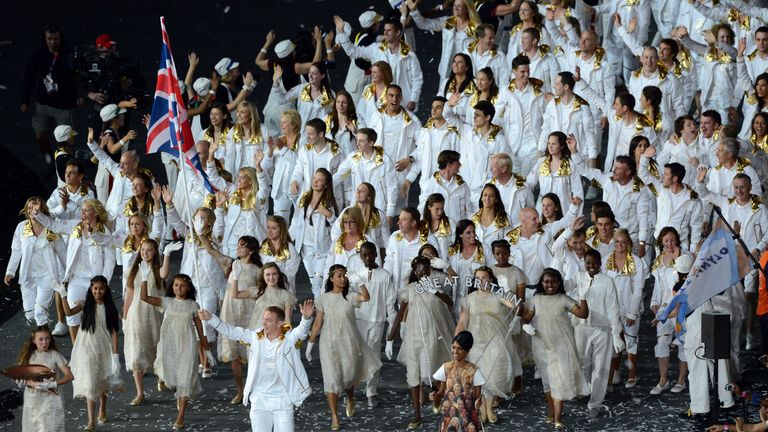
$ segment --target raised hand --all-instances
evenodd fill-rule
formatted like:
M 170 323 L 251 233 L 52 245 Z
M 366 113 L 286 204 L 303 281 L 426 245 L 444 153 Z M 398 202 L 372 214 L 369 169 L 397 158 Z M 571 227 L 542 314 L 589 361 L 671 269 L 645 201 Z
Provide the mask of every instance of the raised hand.
M 173 204 L 173 193 L 170 188 L 166 185 L 165 185 L 163 186 L 162 187 L 162 198 L 163 202 L 165 202 L 166 206 L 172 206 Z
M 314 315 L 314 300 L 312 299 L 307 299 L 300 307 L 300 311 L 303 317 L 308 318 Z
M 572 155 L 577 153 L 578 149 L 577 145 L 578 145 L 576 138 L 574 134 L 569 134 L 566 140 L 567 145 Z
M 199 58 L 196 53 L 194 51 L 189 54 L 188 55 L 188 59 L 190 68 L 196 68 L 199 63 Z
M 276 64 L 274 65 L 273 76 L 273 83 L 277 83 L 281 78 L 283 73 L 282 68 L 280 65 Z
M 134 140 L 137 136 L 137 134 L 135 130 L 131 130 L 123 137 L 123 141 L 127 143 L 128 142 Z
M 273 44 L 276 37 L 274 30 L 270 30 L 267 34 L 265 40 L 265 47 L 269 47 Z
M 657 152 L 656 153 L 656 149 L 654 146 L 650 146 L 644 151 L 643 156 L 645 156 L 651 158 L 655 157 Z
M 634 32 L 637 27 L 637 16 L 633 16 L 627 25 L 627 32 L 631 33 L 635 33 Z
M 745 53 L 747 44 L 746 37 L 743 37 L 739 39 L 739 43 L 737 49 L 737 57 L 743 57 L 744 53 Z

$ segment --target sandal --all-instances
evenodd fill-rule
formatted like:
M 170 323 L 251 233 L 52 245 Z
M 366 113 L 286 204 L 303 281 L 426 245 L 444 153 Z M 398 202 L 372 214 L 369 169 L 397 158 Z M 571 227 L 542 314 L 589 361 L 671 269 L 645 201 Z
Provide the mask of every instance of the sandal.
M 422 422 L 421 418 L 420 420 L 410 422 L 407 426 L 407 429 L 410 430 L 414 430 L 420 427 L 422 423 Z

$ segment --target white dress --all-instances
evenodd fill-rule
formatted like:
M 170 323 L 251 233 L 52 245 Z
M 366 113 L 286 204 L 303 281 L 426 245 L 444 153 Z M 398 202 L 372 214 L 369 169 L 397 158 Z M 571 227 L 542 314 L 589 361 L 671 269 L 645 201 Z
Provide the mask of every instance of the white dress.
M 176 398 L 188 397 L 193 399 L 202 391 L 198 374 L 198 368 L 199 358 L 197 346 L 197 336 L 192 320 L 200 306 L 193 300 L 181 300 L 169 297 L 161 297 L 164 316 L 160 334 L 157 356 L 154 367 L 156 374 L 169 388 L 174 389 Z
M 22 418 L 22 432 L 65 432 L 65 415 L 63 403 L 63 388 L 57 388 L 58 395 L 43 391 L 36 390 L 28 387 L 24 391 L 24 400 Z M 65 357 L 57 351 L 49 350 L 44 352 L 36 351 L 31 355 L 28 364 L 36 364 L 43 365 L 57 372 L 68 363 Z
M 247 328 L 251 320 L 251 315 L 255 304 L 252 299 L 239 299 L 231 297 L 231 289 L 228 288 L 224 296 L 221 309 L 220 318 L 227 323 L 238 327 Z M 236 360 L 247 362 L 249 347 L 236 340 L 232 340 L 222 335 L 217 338 L 218 348 L 218 357 L 222 362 L 227 363 Z M 254 264 L 242 263 L 242 270 L 238 282 L 238 291 L 250 291 L 254 296 L 256 283 L 261 277 L 261 268 Z
M 433 372 L 443 364 L 452 359 L 451 346 L 454 330 L 454 323 L 448 306 L 432 291 L 426 288 L 418 282 L 411 282 L 399 291 L 400 300 L 408 303 L 407 320 L 403 337 L 403 342 L 397 360 L 402 364 L 406 366 L 408 387 L 416 387 L 422 382 L 429 382 Z
M 162 320 L 162 314 L 159 309 L 141 300 L 141 294 L 140 289 L 134 288 L 134 295 L 125 321 L 124 332 L 124 350 L 126 371 L 139 371 L 145 373 L 151 371 L 156 358 L 157 348 Z M 166 294 L 156 287 L 154 277 L 150 277 L 147 283 L 147 291 L 150 296 L 162 297 Z
M 316 302 L 317 311 L 323 312 L 323 322 L 321 340 L 319 349 L 324 388 L 325 393 L 332 393 L 339 394 L 366 379 L 380 369 L 382 364 L 379 357 L 379 353 L 375 353 L 364 341 L 358 330 L 354 309 L 358 306 L 357 297 L 358 293 L 354 291 L 349 291 L 346 299 L 339 293 L 327 292 L 320 295 Z
M 96 304 L 95 325 L 93 331 L 87 331 L 81 326 L 72 350 L 71 361 L 71 370 L 74 376 L 73 387 L 73 397 L 85 398 L 91 400 L 97 400 L 103 393 L 113 389 L 111 385 L 112 338 L 107 328 L 104 304 Z
M 508 331 L 514 313 L 500 301 L 501 297 L 494 293 L 479 291 L 471 292 L 465 299 L 462 308 L 468 311 L 469 315 L 467 330 L 471 332 L 474 338 L 474 344 L 468 355 L 468 361 L 477 365 L 487 381 L 483 389 L 483 394 L 487 397 L 497 396 L 507 398 L 512 387 L 515 376 L 522 375 L 522 366 L 513 340 Z
M 264 292 L 260 297 L 256 298 L 257 290 L 252 291 L 255 300 L 253 302 L 254 306 L 250 315 L 249 325 L 247 327 L 253 330 L 263 327 L 263 317 L 267 308 L 271 306 L 276 306 L 284 309 L 286 304 L 296 305 L 296 298 L 291 292 L 286 289 L 267 287 Z M 286 321 L 290 322 L 291 310 L 285 310 L 286 316 Z
M 536 334 L 532 338 L 533 352 L 536 364 L 542 378 L 545 392 L 550 390 L 552 398 L 563 401 L 572 399 L 576 396 L 590 394 L 581 370 L 580 358 L 577 350 L 573 328 L 569 318 L 569 311 L 578 302 L 564 294 L 547 295 L 539 294 L 533 296 L 530 302 L 530 308 L 536 313 L 531 323 L 536 330 Z

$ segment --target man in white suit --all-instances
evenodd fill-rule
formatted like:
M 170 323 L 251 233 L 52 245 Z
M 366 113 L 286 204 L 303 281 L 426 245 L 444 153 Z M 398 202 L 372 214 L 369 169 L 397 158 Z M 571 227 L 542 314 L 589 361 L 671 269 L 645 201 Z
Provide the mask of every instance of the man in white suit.
M 250 345 L 247 380 L 244 389 L 245 397 L 242 402 L 247 406 L 251 401 L 250 418 L 253 432 L 292 432 L 294 428 L 294 407 L 299 407 L 311 392 L 307 375 L 300 358 L 301 341 L 308 336 L 312 323 L 314 311 L 314 303 L 311 299 L 305 301 L 300 308 L 302 319 L 298 327 L 291 329 L 290 324 L 286 324 L 286 314 L 284 310 L 274 306 L 268 307 L 264 314 L 262 329 L 252 330 L 236 327 L 224 322 L 218 317 L 205 310 L 198 311 L 199 319 L 209 321 L 211 326 L 224 336 Z

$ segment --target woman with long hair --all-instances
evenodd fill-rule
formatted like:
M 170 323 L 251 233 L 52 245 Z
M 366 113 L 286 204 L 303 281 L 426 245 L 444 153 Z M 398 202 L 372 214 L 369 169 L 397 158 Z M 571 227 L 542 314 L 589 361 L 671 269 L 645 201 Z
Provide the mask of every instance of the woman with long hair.
M 11 246 L 11 252 L 4 278 L 4 284 L 8 287 L 18 270 L 19 282 L 25 319 L 30 323 L 34 320 L 39 327 L 48 324 L 48 315 L 47 311 L 53 297 L 53 285 L 62 279 L 67 251 L 67 246 L 60 235 L 48 229 L 34 217 L 39 213 L 50 216 L 46 203 L 41 197 L 33 196 L 28 198 L 20 214 L 25 216 L 25 220 L 18 223 L 15 229 Z M 56 329 L 60 328 L 60 323 L 56 323 Z
M 669 137 L 673 129 L 672 113 L 664 113 L 661 108 L 663 93 L 657 86 L 647 86 L 642 89 L 639 101 L 643 111 L 642 113 L 650 123 L 651 127 L 656 134 L 657 140 L 656 142 L 660 144 L 665 142 Z
M 639 342 L 639 330 L 643 290 L 648 271 L 644 260 L 632 253 L 632 241 L 626 229 L 619 229 L 614 232 L 614 251 L 604 260 L 603 267 L 605 274 L 612 278 L 616 287 L 620 306 L 620 316 L 623 327 L 622 336 L 625 342 L 628 361 L 628 375 L 625 388 L 634 388 L 637 384 L 637 357 Z M 621 354 L 612 360 L 609 386 L 615 381 L 619 381 L 618 377 Z M 615 374 L 618 379 L 613 379 Z
M 254 167 L 258 170 L 264 170 L 271 179 L 271 196 L 273 200 L 273 213 L 285 218 L 289 217 L 292 204 L 290 193 L 290 184 L 292 172 L 297 159 L 298 144 L 301 137 L 301 118 L 297 110 L 287 110 L 280 115 L 280 130 L 282 135 L 268 138 L 268 148 L 260 163 L 254 163 Z
M 537 368 L 542 379 L 547 406 L 547 421 L 555 423 L 555 429 L 564 429 L 561 419 L 563 408 L 563 402 L 589 393 L 588 385 L 582 373 L 580 357 L 577 348 L 572 324 L 569 317 L 569 313 L 579 318 L 586 318 L 590 312 L 586 300 L 581 297 L 578 301 L 565 294 L 564 282 L 559 271 L 547 267 L 542 274 L 534 295 L 524 307 L 521 319 L 528 324 L 525 331 L 530 334 Z
M 331 246 L 331 235 L 330 228 L 339 213 L 333 190 L 332 174 L 324 168 L 318 168 L 313 177 L 310 189 L 301 195 L 296 205 L 289 232 L 295 242 L 297 251 L 301 254 L 304 266 L 309 276 L 314 297 L 316 298 L 320 295 L 326 255 Z
M 758 112 L 750 122 L 750 133 L 746 141 L 751 145 L 753 153 L 757 153 L 758 149 L 765 153 L 768 153 L 768 112 Z
M 344 265 L 351 272 L 356 272 L 365 267 L 360 255 L 360 249 L 363 243 L 370 241 L 362 231 L 364 225 L 362 213 L 357 207 L 351 207 L 344 212 L 340 219 L 343 231 L 338 237 L 334 238 L 327 257 L 325 261 L 325 268 L 329 268 L 332 265 L 337 264 Z M 377 260 L 381 265 L 381 259 Z
M 111 295 L 107 279 L 103 276 L 96 276 L 90 279 L 90 286 L 83 302 L 77 302 L 71 309 L 68 302 L 62 302 L 65 312 L 69 316 L 82 312 L 82 327 L 72 349 L 71 364 L 72 373 L 76 378 L 73 384 L 73 397 L 86 399 L 88 423 L 84 430 L 93 431 L 95 427 L 96 401 L 99 401 L 98 420 L 99 424 L 105 424 L 108 420 L 106 410 L 107 392 L 121 388 L 123 383 L 120 377 L 120 368 L 118 348 L 119 315 Z M 57 285 L 57 295 L 66 299 L 67 295 L 66 289 L 61 285 Z
M 142 211 L 128 213 L 132 210 L 126 205 L 125 220 L 127 228 L 127 232 L 117 232 L 113 233 L 115 246 L 120 250 L 121 258 L 121 262 L 124 269 L 131 268 L 136 258 L 140 253 L 141 243 L 146 239 L 153 239 L 157 241 L 162 237 L 163 224 L 165 223 L 160 202 L 161 190 L 159 184 L 152 192 L 152 200 L 153 204 L 144 203 L 143 208 L 144 211 L 150 211 L 151 217 Z M 127 283 L 127 278 L 123 277 L 122 292 L 124 299 Z M 136 176 L 134 182 L 141 177 Z
M 236 112 L 237 118 L 237 122 L 229 131 L 225 148 L 224 168 L 230 173 L 234 173 L 244 167 L 250 167 L 254 166 L 254 155 L 258 152 L 265 152 L 267 149 L 267 141 L 270 133 L 266 126 L 261 124 L 259 117 L 258 111 L 255 104 L 251 102 L 245 101 L 239 104 Z M 213 154 L 208 157 L 210 161 L 214 155 Z
M 350 94 L 346 90 L 342 90 L 337 93 L 332 112 L 325 118 L 326 128 L 326 137 L 338 143 L 345 158 L 349 155 L 358 151 L 358 147 L 356 139 L 356 135 L 358 128 L 358 121 L 354 103 Z M 343 195 L 341 198 L 344 206 L 349 205 L 349 197 L 353 186 L 351 177 L 347 177 L 343 182 Z
M 545 155 L 539 159 L 527 177 L 525 185 L 533 190 L 538 184 L 540 191 L 536 206 L 537 212 L 541 213 L 543 196 L 551 192 L 556 194 L 561 202 L 570 202 L 572 196 L 576 196 L 583 200 L 584 194 L 580 176 L 576 173 L 572 164 L 571 154 L 567 144 L 567 136 L 562 132 L 556 131 L 549 134 Z
M 254 304 L 249 296 L 238 296 L 241 292 L 249 294 L 249 289 L 256 286 L 262 271 L 262 265 L 259 255 L 259 242 L 255 237 L 247 235 L 239 238 L 236 251 L 236 259 L 232 262 L 228 282 L 229 287 L 223 297 L 220 315 L 223 320 L 236 326 L 247 328 L 251 321 Z M 236 393 L 229 403 L 235 405 L 242 403 L 244 391 L 243 368 L 248 358 L 248 349 L 237 341 L 224 337 L 218 337 L 218 358 L 223 363 L 230 363 L 236 387 Z
M 522 366 L 513 339 L 507 334 L 517 310 L 516 305 L 494 291 L 500 289 L 498 280 L 491 268 L 483 266 L 475 270 L 474 279 L 479 287 L 471 290 L 461 305 L 461 314 L 455 329 L 457 335 L 465 330 L 471 332 L 475 339 L 475 350 L 468 356 L 468 360 L 476 365 L 487 381 L 484 387 L 481 415 L 482 420 L 494 424 L 498 421 L 494 408 L 500 402 L 500 398 L 508 398 L 516 376 L 522 376 Z
M 63 392 L 60 387 L 70 382 L 74 379 L 67 360 L 58 350 L 50 329 L 46 325 L 34 327 L 29 336 L 22 347 L 17 360 L 16 365 L 42 365 L 55 372 L 54 376 L 44 381 L 25 380 L 22 420 L 22 431 L 65 432 L 65 414 L 63 400 Z
M 467 0 L 460 0 L 454 1 L 451 15 L 438 18 L 423 18 L 418 9 L 418 2 L 414 0 L 405 0 L 400 7 L 403 17 L 407 17 L 410 9 L 410 14 L 417 28 L 433 32 L 442 32 L 442 50 L 438 70 L 438 74 L 442 83 L 447 80 L 451 69 L 451 62 L 456 54 L 466 51 L 471 40 L 475 38 L 477 26 L 482 23 L 477 13 L 474 2 Z
M 40 211 L 32 213 L 33 217 L 52 233 L 63 235 L 69 234 L 64 272 L 60 282 L 67 283 L 69 295 L 66 299 L 68 307 L 75 308 L 76 303 L 84 301 L 91 286 L 91 279 L 96 276 L 102 276 L 108 280 L 111 278 L 115 265 L 115 255 L 112 231 L 108 228 L 109 218 L 108 213 L 100 201 L 93 199 L 86 199 L 81 206 L 81 218 L 65 220 L 54 219 Z M 78 312 L 71 314 L 67 314 L 67 323 L 70 327 L 70 334 L 73 341 L 77 338 L 78 331 L 82 318 L 82 314 Z
M 358 127 L 367 127 L 374 124 L 379 108 L 386 104 L 386 89 L 393 81 L 393 74 L 389 63 L 382 61 L 376 61 L 371 67 L 371 84 L 365 87 L 362 95 L 356 104 L 359 122 Z
M 151 176 L 144 172 L 140 171 L 136 173 L 131 181 L 131 196 L 125 204 L 121 212 L 117 214 L 115 220 L 114 233 L 121 236 L 126 234 L 129 230 L 128 219 L 131 215 L 139 213 L 148 219 L 149 224 L 148 229 L 152 224 L 152 220 L 154 216 L 154 194 L 157 193 L 159 199 L 159 186 L 154 187 Z M 120 263 L 129 267 L 130 263 L 125 264 Z
M 235 183 L 231 183 L 221 178 L 215 170 L 209 170 L 209 180 L 219 189 L 216 194 L 216 218 L 223 221 L 223 236 L 221 240 L 221 252 L 228 256 L 235 256 L 239 238 L 245 235 L 252 235 L 262 242 L 266 235 L 266 223 L 268 200 L 270 195 L 269 182 L 265 172 L 259 163 L 257 168 L 245 167 L 238 169 Z M 259 152 L 254 159 L 260 162 L 264 156 L 264 152 Z
M 122 314 L 124 321 L 124 353 L 126 370 L 132 372 L 136 389 L 136 397 L 130 401 L 130 405 L 135 406 L 143 403 L 145 397 L 143 379 L 145 374 L 152 370 L 156 357 L 162 318 L 161 311 L 142 301 L 140 297 L 141 291 L 139 269 L 142 264 L 150 266 L 151 274 L 147 281 L 147 290 L 149 294 L 158 297 L 164 295 L 164 280 L 169 274 L 169 260 L 165 260 L 161 266 L 161 256 L 157 241 L 145 238 L 140 242 L 139 257 L 132 262 L 125 278 L 125 290 Z
M 493 256 L 491 245 L 494 241 L 503 239 L 512 227 L 498 189 L 495 185 L 489 183 L 485 185 L 482 190 L 479 205 L 479 210 L 474 214 L 470 218 L 474 223 L 478 240 L 483 246 L 483 253 L 487 260 Z
M 272 92 L 279 95 L 281 103 L 288 101 L 296 100 L 296 108 L 302 118 L 302 123 L 317 118 L 322 119 L 333 110 L 335 94 L 331 88 L 327 74 L 327 68 L 324 63 L 318 62 L 312 64 L 308 72 L 308 84 L 299 84 L 287 91 L 282 86 L 279 82 L 282 76 L 282 68 L 278 66 L 274 68 Z
M 744 52 L 746 49 L 746 41 L 740 39 L 737 52 L 737 63 L 738 85 L 746 94 L 742 108 L 742 114 L 745 121 L 740 132 L 739 137 L 745 140 L 749 138 L 749 127 L 752 125 L 746 121 L 749 119 L 753 119 L 758 112 L 763 112 L 768 111 L 768 72 L 764 72 L 758 75 L 753 84 L 749 76 L 746 65 L 744 61 Z
M 510 67 L 513 59 L 517 54 L 521 52 L 520 43 L 520 39 L 524 30 L 528 28 L 533 28 L 539 31 L 541 35 L 540 44 L 549 44 L 551 39 L 547 30 L 544 25 L 544 16 L 539 12 L 538 5 L 533 1 L 529 0 L 523 0 L 520 4 L 518 11 L 519 23 L 513 27 L 509 33 L 509 41 L 505 52 L 508 53 L 507 57 Z
M 559 197 L 555 194 L 551 192 L 543 196 L 542 201 L 541 221 L 542 229 L 548 233 L 555 240 L 572 221 L 576 219 L 581 211 L 582 200 L 578 197 L 572 197 L 567 213 L 564 214 Z
M 460 305 L 462 300 L 467 294 L 467 286 L 465 282 L 472 278 L 476 269 L 486 265 L 487 259 L 484 250 L 484 245 L 480 243 L 476 233 L 476 226 L 473 221 L 464 219 L 458 222 L 456 226 L 455 239 L 448 252 L 448 261 L 450 265 L 449 273 L 452 273 L 458 277 L 459 285 L 455 290 L 453 299 L 454 307 L 454 314 L 457 318 L 460 314 Z
M 408 429 L 417 429 L 421 423 L 421 409 L 423 396 L 422 383 L 428 383 L 434 387 L 431 377 L 433 372 L 442 364 L 451 359 L 451 349 L 448 342 L 453 337 L 454 323 L 451 313 L 453 305 L 443 280 L 436 278 L 432 273 L 430 258 L 418 256 L 411 261 L 411 271 L 407 285 L 399 290 L 400 307 L 387 337 L 385 353 L 390 361 L 393 355 L 393 345 L 396 335 L 400 334 L 400 325 L 407 320 L 407 324 L 402 335 L 402 344 L 396 360 L 406 366 L 406 379 L 410 392 L 414 413 L 414 420 L 408 424 Z M 433 412 L 438 408 L 433 405 Z
M 341 265 L 335 265 L 330 267 L 324 293 L 318 296 L 316 302 L 317 314 L 305 353 L 307 361 L 312 361 L 312 349 L 321 330 L 325 329 L 320 346 L 320 358 L 324 389 L 331 413 L 332 421 L 331 427 L 334 431 L 340 429 L 337 408 L 339 394 L 346 393 L 346 414 L 348 418 L 353 417 L 355 412 L 354 387 L 381 368 L 381 362 L 378 355 L 365 343 L 356 326 L 355 308 L 359 307 L 360 303 L 369 302 L 370 296 L 364 284 L 359 287 L 359 292 L 351 291 L 346 268 Z
M 294 247 L 289 234 L 288 224 L 283 217 L 273 215 L 268 218 L 266 239 L 261 244 L 259 255 L 261 260 L 265 265 L 270 262 L 275 262 L 288 279 L 288 289 L 292 294 L 295 293 L 296 285 L 295 279 L 298 271 L 301 260 L 299 254 Z
M 654 278 L 654 286 L 650 304 L 651 310 L 655 317 L 660 310 L 664 310 L 675 294 L 673 290 L 679 279 L 676 262 L 682 255 L 680 248 L 681 243 L 679 234 L 674 227 L 665 227 L 660 230 L 657 242 L 661 252 L 655 259 L 651 268 L 651 273 Z M 659 381 L 651 391 L 651 395 L 657 395 L 672 387 L 668 381 L 668 375 L 670 355 L 670 346 L 673 342 L 675 331 L 676 320 L 668 319 L 664 323 L 658 322 L 652 325 L 656 326 L 657 340 L 654 350 L 658 365 L 659 375 Z M 685 382 L 687 374 L 687 366 L 683 347 L 678 345 L 678 358 L 680 359 L 678 371 L 678 379 L 673 388 L 673 393 L 678 393 L 685 389 Z M 690 260 L 690 257 L 684 257 L 683 260 Z
M 441 81 L 438 91 L 438 96 L 444 96 L 448 101 L 445 105 L 445 118 L 450 119 L 454 118 L 460 122 L 464 122 L 463 114 L 470 110 L 474 112 L 474 108 L 469 106 L 470 99 L 477 91 L 471 58 L 467 54 L 459 53 L 453 56 L 450 75 L 443 81 Z
M 444 258 L 449 256 L 448 252 L 455 223 L 451 221 L 445 213 L 444 209 L 445 205 L 445 199 L 443 195 L 438 193 L 428 195 L 422 213 L 422 220 L 420 224 L 420 229 L 427 232 L 428 243 L 435 245 L 438 255 Z
M 360 228 L 362 234 L 366 236 L 368 240 L 380 246 L 379 256 L 382 257 L 386 254 L 383 248 L 386 245 L 390 235 L 390 228 L 384 211 L 375 207 L 376 195 L 376 190 L 370 183 L 364 182 L 357 186 L 355 193 L 355 203 L 342 210 L 340 214 L 342 218 L 348 209 L 355 208 L 360 210 L 362 216 L 363 222 Z M 342 232 L 341 219 L 337 218 L 332 227 L 331 232 L 331 238 L 339 238 Z
M 448 108 L 444 114 L 447 118 L 451 118 L 455 122 L 457 120 L 470 127 L 473 123 L 474 107 L 479 101 L 487 101 L 494 105 L 495 111 L 494 117 L 490 121 L 495 124 L 501 124 L 501 120 L 504 116 L 507 103 L 500 95 L 500 90 L 492 69 L 488 66 L 476 72 L 475 77 L 475 87 L 473 92 L 469 97 L 463 111 L 457 110 L 458 106 L 455 108 L 451 106 L 450 101 L 447 105 Z M 505 135 L 508 129 L 505 126 Z
M 683 180 L 684 184 L 693 185 L 696 175 L 696 169 L 691 164 L 691 159 L 698 159 L 703 155 L 699 146 L 698 131 L 698 127 L 695 120 L 692 116 L 685 115 L 678 118 L 674 123 L 674 129 L 666 142 L 664 142 L 661 150 L 657 156 L 657 161 L 659 165 L 664 166 L 669 163 L 680 163 L 685 169 L 685 177 Z M 636 147 L 629 153 L 631 157 L 635 157 L 634 152 L 638 151 Z
M 226 146 L 230 129 L 232 125 L 230 115 L 224 103 L 216 102 L 211 107 L 209 116 L 210 120 L 210 126 L 203 131 L 203 139 L 211 143 L 212 149 L 215 145 L 214 156 L 217 162 L 223 164 L 227 150 Z

